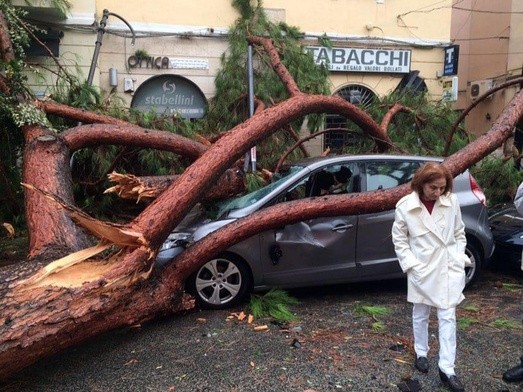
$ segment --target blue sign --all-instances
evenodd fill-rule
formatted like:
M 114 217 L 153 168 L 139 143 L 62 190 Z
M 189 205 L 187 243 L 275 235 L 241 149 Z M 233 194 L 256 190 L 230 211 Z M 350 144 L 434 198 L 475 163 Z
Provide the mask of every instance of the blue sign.
M 443 76 L 457 75 L 458 71 L 459 47 L 459 45 L 452 45 L 444 48 L 444 55 L 445 53 L 444 62 Z

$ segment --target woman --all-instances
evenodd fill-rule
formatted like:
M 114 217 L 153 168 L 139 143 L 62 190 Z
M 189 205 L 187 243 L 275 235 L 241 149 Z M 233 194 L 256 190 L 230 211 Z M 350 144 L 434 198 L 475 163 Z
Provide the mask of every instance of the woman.
M 407 300 L 413 304 L 413 326 L 415 358 L 415 368 L 426 374 L 429 369 L 427 355 L 429 350 L 428 341 L 428 327 L 431 308 L 436 308 L 439 328 L 439 374 L 443 383 L 453 391 L 464 391 L 464 387 L 454 372 L 456 351 L 456 307 L 464 298 L 462 292 L 465 285 L 465 266 L 470 265 L 470 259 L 465 255 L 466 239 L 457 196 L 451 193 L 453 181 L 450 171 L 445 167 L 436 163 L 427 163 L 418 169 L 411 182 L 413 192 L 399 200 L 396 206 L 395 219 L 392 229 L 392 238 L 401 268 L 407 274 L 408 282 Z

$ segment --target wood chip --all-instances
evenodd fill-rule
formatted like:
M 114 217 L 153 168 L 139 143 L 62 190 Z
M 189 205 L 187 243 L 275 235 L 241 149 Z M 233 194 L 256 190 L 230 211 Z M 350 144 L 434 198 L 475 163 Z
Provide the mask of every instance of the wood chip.
M 250 324 L 254 321 L 254 316 L 251 314 L 249 314 L 248 318 L 247 323 Z
M 262 325 L 260 326 L 256 326 L 254 327 L 254 331 L 263 331 L 268 330 L 268 326 L 266 325 Z

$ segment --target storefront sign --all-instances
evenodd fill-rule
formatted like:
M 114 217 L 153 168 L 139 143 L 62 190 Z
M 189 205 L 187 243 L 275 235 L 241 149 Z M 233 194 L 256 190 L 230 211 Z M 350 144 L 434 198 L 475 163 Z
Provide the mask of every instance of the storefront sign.
M 410 72 L 411 56 L 411 50 L 405 50 L 371 49 L 351 48 L 306 47 L 306 50 L 312 53 L 315 63 L 327 66 L 330 71 L 357 72 L 388 73 L 406 73 Z
M 204 116 L 206 107 L 206 100 L 204 95 L 195 83 L 178 75 L 159 75 L 150 78 L 139 86 L 134 95 L 131 103 L 131 107 L 144 112 L 152 110 L 161 115 L 169 116 L 178 115 L 187 119 L 201 118 Z
M 447 102 L 453 102 L 457 101 L 458 95 L 458 76 L 454 76 L 449 78 L 444 78 L 442 81 L 443 92 L 442 93 L 442 101 Z
M 204 59 L 179 58 L 161 57 L 155 57 L 151 56 L 143 57 L 138 57 L 134 55 L 128 58 L 127 63 L 130 68 L 164 69 L 209 69 L 209 64 L 208 60 Z
M 458 72 L 459 47 L 460 45 L 452 45 L 444 48 L 444 66 L 443 75 L 446 76 L 456 75 Z

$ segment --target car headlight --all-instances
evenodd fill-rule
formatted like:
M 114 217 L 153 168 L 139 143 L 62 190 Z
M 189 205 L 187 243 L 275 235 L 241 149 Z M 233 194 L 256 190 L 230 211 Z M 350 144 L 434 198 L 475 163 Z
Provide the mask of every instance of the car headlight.
M 189 233 L 171 233 L 161 246 L 160 251 L 164 251 L 172 248 L 181 246 L 182 247 L 186 247 L 191 241 L 191 234 Z

